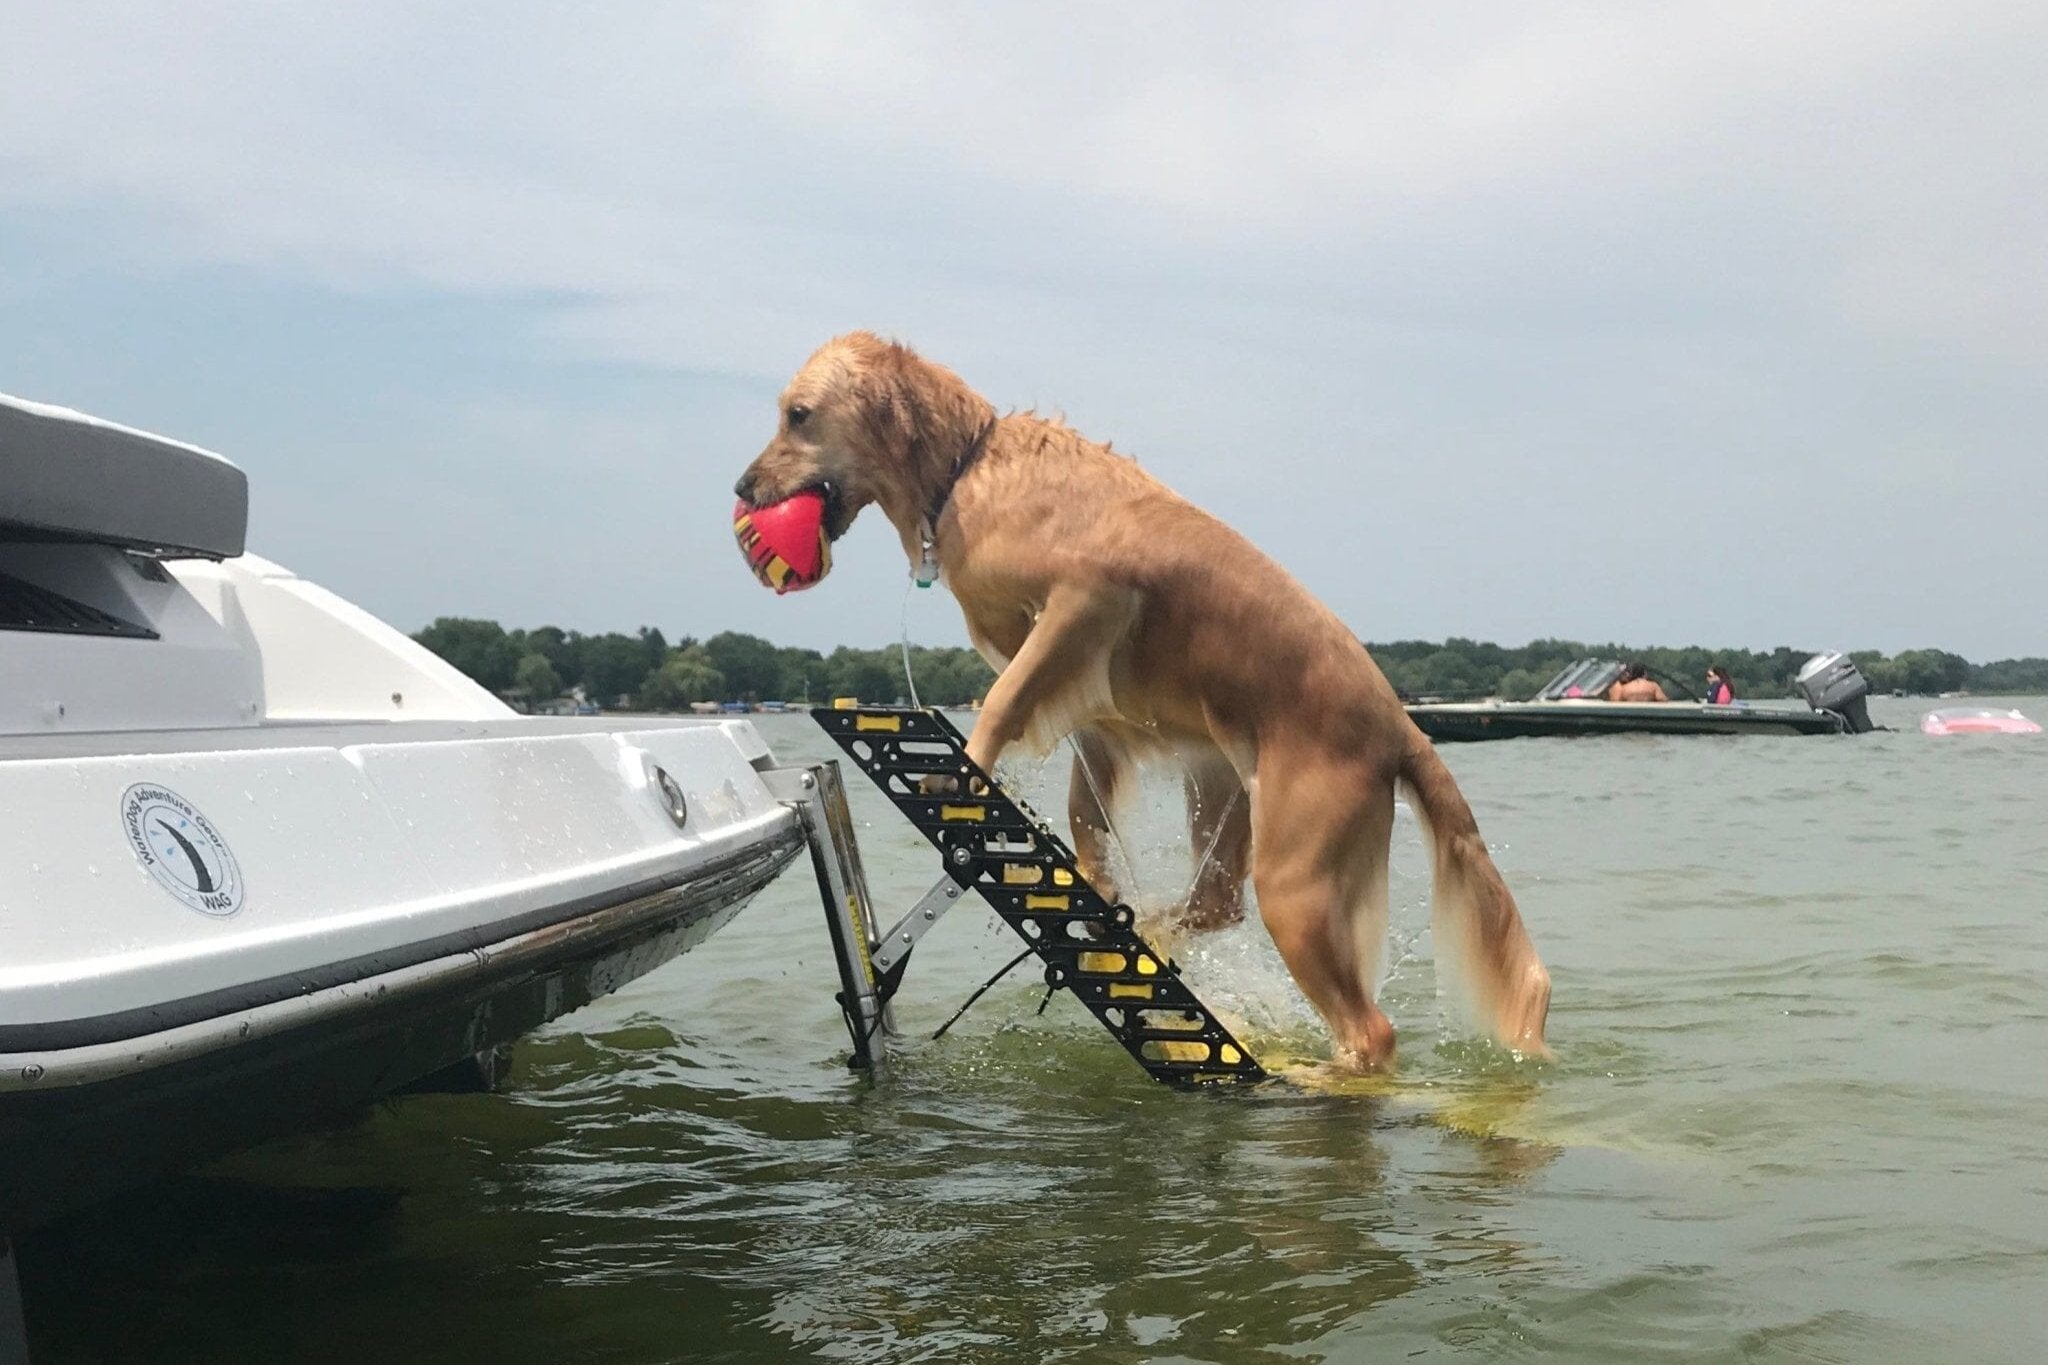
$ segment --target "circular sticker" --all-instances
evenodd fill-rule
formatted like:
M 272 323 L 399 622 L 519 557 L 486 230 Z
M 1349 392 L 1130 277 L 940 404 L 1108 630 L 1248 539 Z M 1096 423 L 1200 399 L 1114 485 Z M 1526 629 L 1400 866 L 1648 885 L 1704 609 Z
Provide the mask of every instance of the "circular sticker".
M 207 819 L 187 800 L 167 788 L 147 783 L 131 786 L 122 797 L 122 819 L 125 833 L 137 858 L 155 881 L 188 906 L 213 917 L 233 916 L 243 905 L 244 886 L 238 864 L 228 846 Z

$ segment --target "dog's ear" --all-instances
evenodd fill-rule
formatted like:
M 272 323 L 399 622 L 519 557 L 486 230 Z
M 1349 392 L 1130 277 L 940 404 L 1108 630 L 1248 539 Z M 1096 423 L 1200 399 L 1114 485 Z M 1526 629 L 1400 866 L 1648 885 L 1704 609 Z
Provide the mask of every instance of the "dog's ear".
M 871 450 L 877 453 L 890 452 L 899 444 L 900 428 L 894 397 L 886 387 L 877 385 L 860 395 L 859 412 L 864 437 Z
M 866 358 L 858 378 L 857 396 L 865 433 L 877 453 L 903 457 L 916 433 L 912 397 L 907 388 L 907 368 L 902 362 L 901 347 L 889 346 Z

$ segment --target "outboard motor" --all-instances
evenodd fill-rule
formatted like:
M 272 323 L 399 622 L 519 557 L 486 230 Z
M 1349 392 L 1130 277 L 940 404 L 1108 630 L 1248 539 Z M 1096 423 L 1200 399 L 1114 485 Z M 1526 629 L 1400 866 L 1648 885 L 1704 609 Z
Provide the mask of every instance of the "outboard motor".
M 1824 652 L 1809 659 L 1796 676 L 1794 685 L 1813 709 L 1832 712 L 1843 718 L 1849 733 L 1867 733 L 1875 728 L 1869 717 L 1865 699 L 1870 691 L 1870 686 L 1852 660 L 1840 652 Z

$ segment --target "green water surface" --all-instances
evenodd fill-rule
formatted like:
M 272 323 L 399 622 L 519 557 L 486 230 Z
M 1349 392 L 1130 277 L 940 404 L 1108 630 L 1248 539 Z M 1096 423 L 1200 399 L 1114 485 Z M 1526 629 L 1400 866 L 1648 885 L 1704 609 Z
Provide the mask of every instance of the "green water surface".
M 1421 848 L 1406 813 L 1397 827 L 1389 1010 L 1402 1033 L 1398 1076 L 1383 1085 L 1182 1095 L 1151 1084 L 1070 1000 L 1033 1015 L 1042 992 L 1020 971 L 937 1044 L 924 1037 L 1014 946 L 978 903 L 958 909 L 920 949 L 899 1006 L 907 1036 L 879 1084 L 848 1074 L 815 892 L 802 863 L 702 949 L 520 1045 L 508 1094 L 400 1100 L 346 1131 L 275 1144 L 76 1222 L 29 1250 L 34 1326 L 42 1360 L 593 1361 L 2040 1361 L 2048 1346 L 2048 740 L 1938 740 L 1905 731 L 1850 740 L 1621 737 L 1446 748 L 1554 976 L 1553 1064 L 1526 1064 L 1447 1032 L 1432 971 Z M 1324 1044 L 1257 928 L 1181 947 L 1187 972 L 1268 1059 L 1316 1055 Z M 872 886 L 883 906 L 906 907 L 937 873 L 929 848 L 863 788 L 855 792 Z M 1159 787 L 1124 830 L 1140 899 L 1167 902 L 1186 875 L 1175 788 Z M 804 717 L 763 717 L 762 730 L 789 760 L 830 756 Z M 1060 809 L 1057 765 L 1017 770 L 1040 809 Z M 1879 719 L 1910 726 L 1922 704 L 1885 701 Z

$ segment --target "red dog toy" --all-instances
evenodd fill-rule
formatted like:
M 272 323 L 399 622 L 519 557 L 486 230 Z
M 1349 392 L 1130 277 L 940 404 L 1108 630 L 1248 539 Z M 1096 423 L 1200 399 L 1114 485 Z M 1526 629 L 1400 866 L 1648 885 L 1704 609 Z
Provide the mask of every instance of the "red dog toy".
M 743 500 L 735 504 L 733 529 L 742 552 L 757 577 L 779 595 L 816 585 L 831 569 L 830 542 L 824 528 L 825 498 L 816 491 L 802 491 L 778 503 L 754 508 Z

